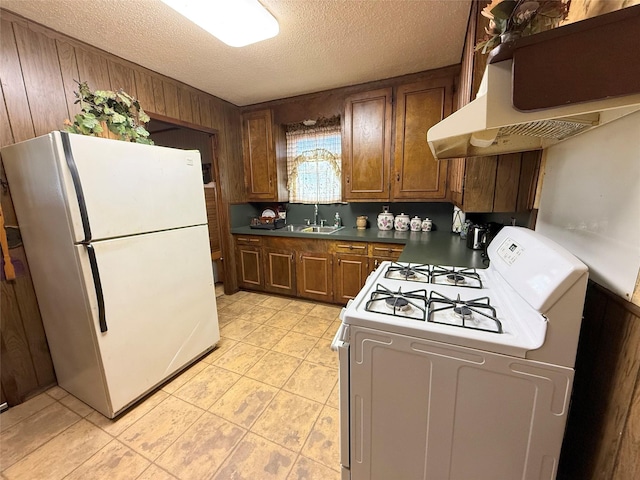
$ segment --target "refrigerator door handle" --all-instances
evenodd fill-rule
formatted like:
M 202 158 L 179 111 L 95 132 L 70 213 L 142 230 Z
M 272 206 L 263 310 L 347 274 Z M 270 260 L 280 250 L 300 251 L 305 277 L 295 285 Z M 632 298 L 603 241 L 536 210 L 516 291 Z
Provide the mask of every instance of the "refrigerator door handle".
M 96 293 L 98 307 L 98 311 L 100 330 L 102 333 L 107 332 L 108 329 L 106 321 L 104 303 L 104 299 L 102 287 L 97 263 L 97 259 L 94 248 L 91 244 L 86 244 L 91 269 Z
M 73 155 L 68 132 L 60 132 L 65 158 L 74 186 L 79 207 L 80 214 L 82 222 L 84 235 L 84 242 L 90 242 L 92 237 L 89 222 L 85 199 L 79 174 Z

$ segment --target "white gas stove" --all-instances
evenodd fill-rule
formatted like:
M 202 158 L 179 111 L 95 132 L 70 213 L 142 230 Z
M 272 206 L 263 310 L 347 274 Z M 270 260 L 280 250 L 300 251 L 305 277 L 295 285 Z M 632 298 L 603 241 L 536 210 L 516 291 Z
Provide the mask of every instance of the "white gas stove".
M 341 418 L 343 478 L 356 480 L 379 478 L 436 478 L 441 479 L 554 478 L 567 414 L 587 279 L 587 267 L 558 245 L 528 229 L 505 226 L 488 247 L 490 266 L 484 269 L 383 262 L 341 314 L 342 324 L 332 345 L 340 354 Z

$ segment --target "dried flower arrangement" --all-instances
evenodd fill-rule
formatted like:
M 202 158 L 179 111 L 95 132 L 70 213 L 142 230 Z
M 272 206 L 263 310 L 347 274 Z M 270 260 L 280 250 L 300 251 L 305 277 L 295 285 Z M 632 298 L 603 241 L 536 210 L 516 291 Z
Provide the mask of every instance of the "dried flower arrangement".
M 480 13 L 489 20 L 489 26 L 485 29 L 486 37 L 476 45 L 476 50 L 481 50 L 485 54 L 498 45 L 522 36 L 527 36 L 557 27 L 567 16 L 571 0 L 492 0 Z

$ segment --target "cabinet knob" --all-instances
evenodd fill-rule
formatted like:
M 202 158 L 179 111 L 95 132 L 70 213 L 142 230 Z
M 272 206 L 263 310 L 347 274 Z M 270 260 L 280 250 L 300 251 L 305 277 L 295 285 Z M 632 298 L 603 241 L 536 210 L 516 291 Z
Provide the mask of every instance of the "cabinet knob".
M 350 176 L 347 175 L 346 178 L 346 183 L 349 184 L 350 182 Z
M 396 178 L 396 179 L 399 183 L 400 179 L 400 173 L 397 173 Z

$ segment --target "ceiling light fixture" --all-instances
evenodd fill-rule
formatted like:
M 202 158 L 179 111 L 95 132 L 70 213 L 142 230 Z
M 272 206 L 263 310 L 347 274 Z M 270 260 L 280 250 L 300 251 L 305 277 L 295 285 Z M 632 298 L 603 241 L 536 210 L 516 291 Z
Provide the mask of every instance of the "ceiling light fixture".
M 276 36 L 279 31 L 279 26 L 277 21 L 258 0 L 161 0 L 161 1 L 229 46 L 240 47 L 261 41 Z

